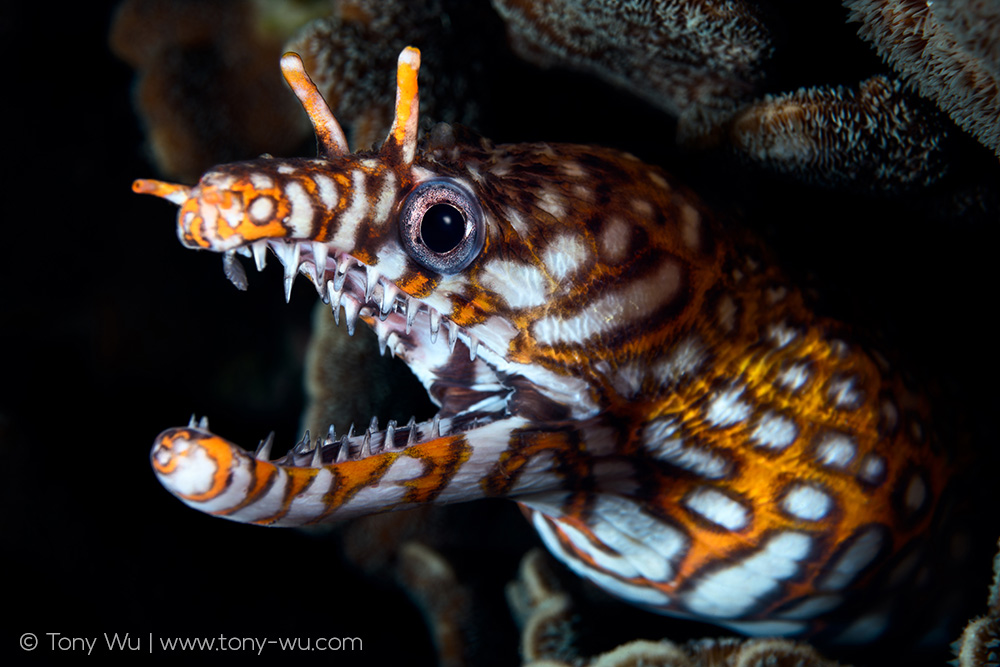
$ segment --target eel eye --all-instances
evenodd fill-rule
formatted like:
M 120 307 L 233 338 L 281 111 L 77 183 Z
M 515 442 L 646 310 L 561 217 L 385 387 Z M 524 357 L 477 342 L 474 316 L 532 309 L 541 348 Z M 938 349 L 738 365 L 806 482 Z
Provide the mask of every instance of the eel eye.
M 425 267 L 441 274 L 454 274 L 465 268 L 477 257 L 483 246 L 485 235 L 483 215 L 477 200 L 463 185 L 449 179 L 434 179 L 420 184 L 409 193 L 403 205 L 400 216 L 400 232 L 404 248 L 414 260 Z

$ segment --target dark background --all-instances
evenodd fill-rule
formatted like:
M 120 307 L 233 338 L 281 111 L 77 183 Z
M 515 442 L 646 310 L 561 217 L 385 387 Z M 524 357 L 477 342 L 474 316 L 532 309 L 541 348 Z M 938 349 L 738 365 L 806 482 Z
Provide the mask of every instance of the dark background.
M 409 664 L 431 664 L 434 656 L 419 614 L 387 580 L 366 578 L 343 564 L 331 537 L 231 524 L 190 511 L 160 488 L 149 467 L 148 449 L 159 430 L 186 422 L 192 412 L 209 415 L 214 430 L 248 446 L 274 429 L 285 446 L 298 439 L 301 365 L 314 295 L 302 280 L 286 306 L 276 261 L 241 294 L 224 279 L 218 257 L 185 251 L 175 239 L 173 206 L 130 193 L 133 178 L 159 175 L 142 148 L 143 137 L 129 97 L 134 73 L 110 53 L 106 41 L 113 3 L 74 3 L 68 8 L 20 4 L 0 10 L 0 39 L 4 53 L 3 244 L 0 296 L 0 451 L 3 473 L 0 545 L 5 563 L 2 606 L 14 620 L 5 623 L 0 654 L 31 664 L 53 657 L 46 632 L 99 638 L 103 632 L 147 636 L 362 637 L 363 654 L 311 654 L 334 664 L 375 664 L 412 653 Z M 822 289 L 827 312 L 878 332 L 948 399 L 948 426 L 978 446 L 984 471 L 994 464 L 998 390 L 996 350 L 996 213 L 967 219 L 943 216 L 924 203 L 925 193 L 886 198 L 803 187 L 654 144 L 641 128 L 657 122 L 658 113 L 573 74 L 532 72 L 527 66 L 511 63 L 496 84 L 516 91 L 497 110 L 493 137 L 506 140 L 552 139 L 615 144 L 690 177 L 696 187 L 741 212 L 772 244 L 792 275 Z M 808 35 L 787 31 L 816 50 L 842 43 L 836 76 L 848 79 L 880 67 L 876 58 L 852 41 L 853 28 L 837 22 L 838 6 L 829 9 L 829 30 Z M 774 74 L 777 90 L 823 81 L 835 67 L 822 59 L 801 59 Z M 970 143 L 959 147 L 959 181 L 996 173 L 996 160 Z M 585 101 L 595 116 L 575 126 L 558 110 Z M 23 632 L 37 633 L 43 644 L 31 654 L 16 649 Z M 501 584 L 516 564 L 508 563 L 491 590 L 501 599 Z M 976 561 L 986 577 L 991 553 Z M 500 665 L 513 657 L 510 652 L 495 655 Z M 995 472 L 980 483 L 995 485 Z

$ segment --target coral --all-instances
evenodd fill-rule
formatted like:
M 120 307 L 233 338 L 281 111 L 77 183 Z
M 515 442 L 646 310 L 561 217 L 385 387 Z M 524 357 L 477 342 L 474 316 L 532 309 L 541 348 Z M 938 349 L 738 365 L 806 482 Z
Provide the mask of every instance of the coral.
M 429 624 L 438 653 L 440 667 L 459 667 L 466 664 L 465 656 L 468 631 L 465 626 L 470 616 L 470 596 L 459 582 L 450 564 L 435 550 L 416 542 L 408 542 L 400 547 L 397 574 L 402 584 L 418 604 Z
M 875 190 L 902 190 L 926 186 L 941 180 L 949 167 L 944 152 L 947 131 L 938 111 L 932 105 L 907 93 L 899 81 L 877 75 L 861 83 L 857 91 L 841 87 L 810 88 L 775 96 L 768 96 L 742 109 L 732 120 L 731 138 L 734 149 L 749 160 L 768 169 L 832 187 L 854 187 Z
M 422 84 L 421 115 L 441 121 L 477 124 L 485 94 L 475 72 L 484 60 L 484 44 L 479 31 L 464 28 L 468 14 L 476 15 L 477 9 L 473 3 L 438 0 L 416 3 L 397 0 L 339 0 L 329 16 L 309 23 L 287 42 L 285 49 L 301 54 L 307 70 L 312 73 L 317 86 L 338 118 L 346 120 L 352 148 L 366 149 L 381 141 L 388 130 L 395 97 L 386 74 L 393 71 L 396 54 L 406 46 L 419 47 L 427 76 Z M 451 57 L 455 53 L 463 53 L 463 58 Z
M 207 2 L 172 2 L 168 0 L 130 0 L 119 7 L 108 38 L 113 52 L 137 70 L 133 101 L 144 123 L 150 152 L 160 172 L 184 180 L 195 179 L 212 164 L 266 151 L 290 151 L 307 135 L 308 124 L 274 68 L 289 26 L 269 19 L 287 12 L 286 2 L 270 6 L 274 14 L 259 11 L 256 3 L 215 0 Z M 308 19 L 299 12 L 290 12 L 302 20 Z
M 1000 551 L 994 559 L 994 578 L 989 591 L 987 615 L 970 621 L 959 640 L 953 646 L 957 659 L 957 667 L 995 667 L 1000 665 Z
M 687 142 L 709 131 L 754 94 L 772 50 L 768 33 L 753 5 L 737 0 L 684 0 L 673 2 L 584 2 L 580 0 L 549 0 L 543 3 L 520 0 L 492 0 L 499 14 L 505 19 L 513 48 L 525 59 L 542 66 L 562 66 L 591 73 L 632 92 L 678 118 L 678 135 Z
M 850 20 L 862 23 L 859 34 L 874 45 L 878 53 L 923 95 L 935 101 L 959 125 L 1000 156 L 1000 5 L 989 0 L 944 0 L 931 3 L 924 0 L 845 0 L 843 4 L 851 10 Z

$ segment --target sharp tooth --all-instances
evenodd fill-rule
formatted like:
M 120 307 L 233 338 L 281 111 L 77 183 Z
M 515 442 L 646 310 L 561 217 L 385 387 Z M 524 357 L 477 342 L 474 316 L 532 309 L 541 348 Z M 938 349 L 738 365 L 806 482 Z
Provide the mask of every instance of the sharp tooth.
M 312 248 L 314 267 L 315 284 L 319 285 L 323 284 L 323 279 L 325 276 L 326 265 L 328 252 L 328 246 L 324 243 L 315 241 L 311 243 Z
M 371 456 L 371 435 L 372 437 L 371 431 L 367 431 L 363 437 L 359 458 L 363 459 Z
M 193 413 L 192 412 L 188 425 L 189 428 L 193 428 L 197 427 L 197 423 L 195 414 Z
M 391 357 L 395 357 L 397 353 L 396 348 L 399 342 L 398 334 L 394 331 L 391 331 L 387 339 L 387 346 Z
M 314 450 L 312 459 L 310 463 L 310 466 L 315 468 L 322 467 L 322 444 L 320 439 L 317 439 L 316 445 Z
M 432 420 L 431 431 L 431 439 L 435 439 L 441 437 L 440 428 L 440 419 L 438 415 L 435 415 Z
M 258 447 L 255 452 L 254 457 L 258 460 L 265 461 L 269 460 L 274 440 L 274 432 L 272 431 L 265 439 L 261 440 Z
M 381 307 L 381 313 L 383 317 L 391 311 L 395 303 L 399 290 L 394 284 L 387 282 L 383 283 L 383 291 Z
M 433 308 L 429 306 L 430 339 L 432 343 L 436 342 L 440 325 L 441 317 L 440 313 Z
M 295 445 L 293 449 L 296 454 L 303 454 L 310 451 L 311 444 L 311 437 L 308 428 L 299 442 Z
M 343 288 L 347 273 L 351 265 L 355 261 L 348 254 L 343 254 L 338 262 L 336 274 L 334 278 L 335 289 L 339 290 Z
M 223 258 L 223 265 L 224 273 L 229 281 L 240 290 L 245 291 L 248 285 L 246 274 L 241 262 L 237 259 L 235 250 L 231 250 L 224 253 Z
M 349 456 L 349 437 L 346 435 L 340 439 L 340 447 L 335 460 L 338 464 L 348 460 Z
M 453 355 L 458 339 L 458 332 L 459 328 L 457 324 L 450 322 L 446 322 L 446 327 L 448 331 L 449 345 L 449 353 Z
M 384 356 L 386 351 L 389 333 L 389 329 L 386 327 L 377 326 L 376 331 L 380 353 L 380 356 Z
M 470 335 L 468 342 L 470 358 L 470 362 L 476 360 L 479 342 L 475 336 Z
M 371 266 L 365 265 L 366 273 L 365 302 L 371 301 L 375 286 L 378 282 L 379 276 L 378 270 Z
M 326 442 L 326 444 L 333 444 L 336 440 L 336 435 L 335 428 L 332 423 L 329 427 Z
M 383 449 L 390 449 L 394 447 L 394 440 L 396 425 L 396 420 L 390 420 L 387 425 L 383 447 Z
M 256 267 L 258 271 L 262 271 L 266 267 L 266 262 L 268 243 L 266 240 L 260 240 L 255 242 L 251 246 Z
M 335 322 L 339 327 L 340 315 L 340 309 L 343 295 L 343 291 L 335 289 L 334 281 L 327 281 L 327 301 L 331 307 Z
M 411 330 L 413 322 L 419 309 L 419 305 L 411 298 L 407 296 L 404 307 L 406 319 L 405 332 L 408 336 Z
M 361 307 L 360 303 L 354 299 L 351 295 L 346 295 L 347 298 L 343 300 L 346 324 L 349 335 L 353 336 L 356 324 Z
M 300 249 L 299 243 L 291 242 L 284 261 L 285 267 L 284 280 L 284 284 L 286 303 L 290 301 L 290 297 L 294 280 L 298 272 L 299 265 Z
M 415 417 L 411 416 L 411 417 L 406 427 L 409 429 L 407 440 L 406 447 L 410 447 L 412 445 L 416 442 L 416 428 Z
M 202 429 L 207 430 L 209 429 L 209 422 L 207 416 L 203 416 L 200 420 L 198 424 L 198 427 Z
M 242 246 L 236 249 L 236 251 L 239 254 L 244 257 L 250 258 L 252 255 L 250 248 L 247 246 Z

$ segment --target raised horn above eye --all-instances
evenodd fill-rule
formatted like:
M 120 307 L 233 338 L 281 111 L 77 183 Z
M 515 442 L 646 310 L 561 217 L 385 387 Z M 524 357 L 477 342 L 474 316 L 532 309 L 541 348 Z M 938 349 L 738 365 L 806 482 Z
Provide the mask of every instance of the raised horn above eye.
M 466 268 L 479 254 L 485 241 L 485 228 L 482 211 L 474 195 L 458 182 L 448 179 L 436 179 L 419 184 L 408 195 L 401 210 L 399 221 L 400 234 L 403 245 L 410 257 L 425 267 L 441 274 L 454 274 Z

